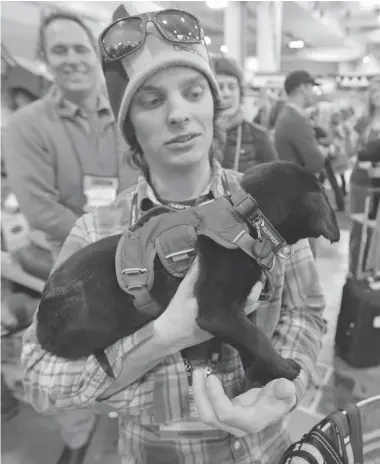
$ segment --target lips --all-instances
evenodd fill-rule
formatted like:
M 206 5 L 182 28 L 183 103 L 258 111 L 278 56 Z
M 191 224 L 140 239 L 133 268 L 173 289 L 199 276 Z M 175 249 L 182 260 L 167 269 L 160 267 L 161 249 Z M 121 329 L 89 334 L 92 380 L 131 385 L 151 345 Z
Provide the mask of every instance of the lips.
M 166 142 L 167 145 L 175 144 L 179 144 L 188 142 L 192 140 L 202 134 L 198 133 L 187 133 L 189 134 L 184 134 L 173 138 Z

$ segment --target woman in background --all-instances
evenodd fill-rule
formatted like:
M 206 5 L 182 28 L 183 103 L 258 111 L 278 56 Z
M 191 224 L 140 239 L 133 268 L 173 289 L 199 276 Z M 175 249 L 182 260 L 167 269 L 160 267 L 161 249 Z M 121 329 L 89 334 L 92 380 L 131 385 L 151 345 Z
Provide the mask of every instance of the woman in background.
M 278 159 L 278 155 L 266 129 L 260 125 L 247 121 L 245 117 L 242 103 L 243 97 L 243 74 L 237 63 L 232 58 L 222 55 L 216 55 L 212 57 L 212 63 L 219 87 L 223 109 L 223 124 L 226 129 L 226 134 L 227 138 L 222 165 L 225 168 L 243 172 L 253 165 L 273 161 Z

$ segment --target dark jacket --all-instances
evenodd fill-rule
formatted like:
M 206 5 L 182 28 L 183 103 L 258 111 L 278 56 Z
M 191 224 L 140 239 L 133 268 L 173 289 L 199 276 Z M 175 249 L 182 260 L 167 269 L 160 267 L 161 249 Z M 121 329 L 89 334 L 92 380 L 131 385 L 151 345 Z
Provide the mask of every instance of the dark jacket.
M 242 128 L 242 134 L 240 152 L 240 158 L 238 168 L 238 172 L 244 172 L 250 167 L 257 164 L 278 160 L 278 156 L 274 147 L 274 145 L 269 136 L 267 131 L 262 127 L 258 125 L 244 120 L 241 124 Z M 239 124 L 231 128 L 226 131 L 227 138 L 222 165 L 225 168 L 233 170 L 236 151 L 237 137 Z
M 312 126 L 307 117 L 303 115 L 295 109 L 285 104 L 277 120 L 275 128 L 275 145 L 280 159 L 286 161 L 294 162 L 302 166 L 312 173 L 317 174 L 321 172 L 324 166 L 324 158 L 318 146 Z

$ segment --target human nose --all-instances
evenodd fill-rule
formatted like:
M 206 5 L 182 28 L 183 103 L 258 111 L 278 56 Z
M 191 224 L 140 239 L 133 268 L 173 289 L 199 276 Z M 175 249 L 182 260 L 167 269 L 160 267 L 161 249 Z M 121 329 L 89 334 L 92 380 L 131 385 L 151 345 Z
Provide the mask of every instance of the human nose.
M 183 98 L 179 96 L 176 96 L 169 99 L 168 112 L 168 121 L 170 126 L 175 126 L 184 125 L 188 123 L 190 119 L 189 112 L 186 103 Z
M 230 90 L 227 85 L 223 84 L 219 84 L 219 88 L 220 94 L 222 98 L 228 98 L 230 95 L 231 94 Z
M 68 63 L 77 63 L 80 61 L 80 57 L 78 53 L 76 52 L 74 48 L 69 48 L 66 55 L 66 60 L 64 60 Z

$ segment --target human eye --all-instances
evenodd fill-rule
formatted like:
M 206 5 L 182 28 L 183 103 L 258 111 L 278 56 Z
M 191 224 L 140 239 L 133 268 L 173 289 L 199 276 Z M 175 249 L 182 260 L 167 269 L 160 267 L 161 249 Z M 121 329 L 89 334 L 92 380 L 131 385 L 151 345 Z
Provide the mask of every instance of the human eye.
M 197 101 L 202 98 L 203 94 L 204 94 L 205 88 L 203 84 L 199 83 L 191 85 L 189 88 L 186 89 L 185 94 L 186 98 L 187 98 L 191 101 Z
M 66 47 L 62 45 L 55 45 L 51 50 L 52 53 L 57 55 L 61 56 L 67 53 L 67 47 Z
M 83 45 L 77 45 L 73 48 L 75 48 L 75 51 L 79 54 L 85 54 L 90 52 L 90 49 L 87 47 Z
M 160 95 L 154 92 L 149 92 L 145 93 L 140 94 L 137 99 L 138 104 L 144 108 L 149 109 L 153 109 L 159 106 L 163 103 L 163 97 Z

